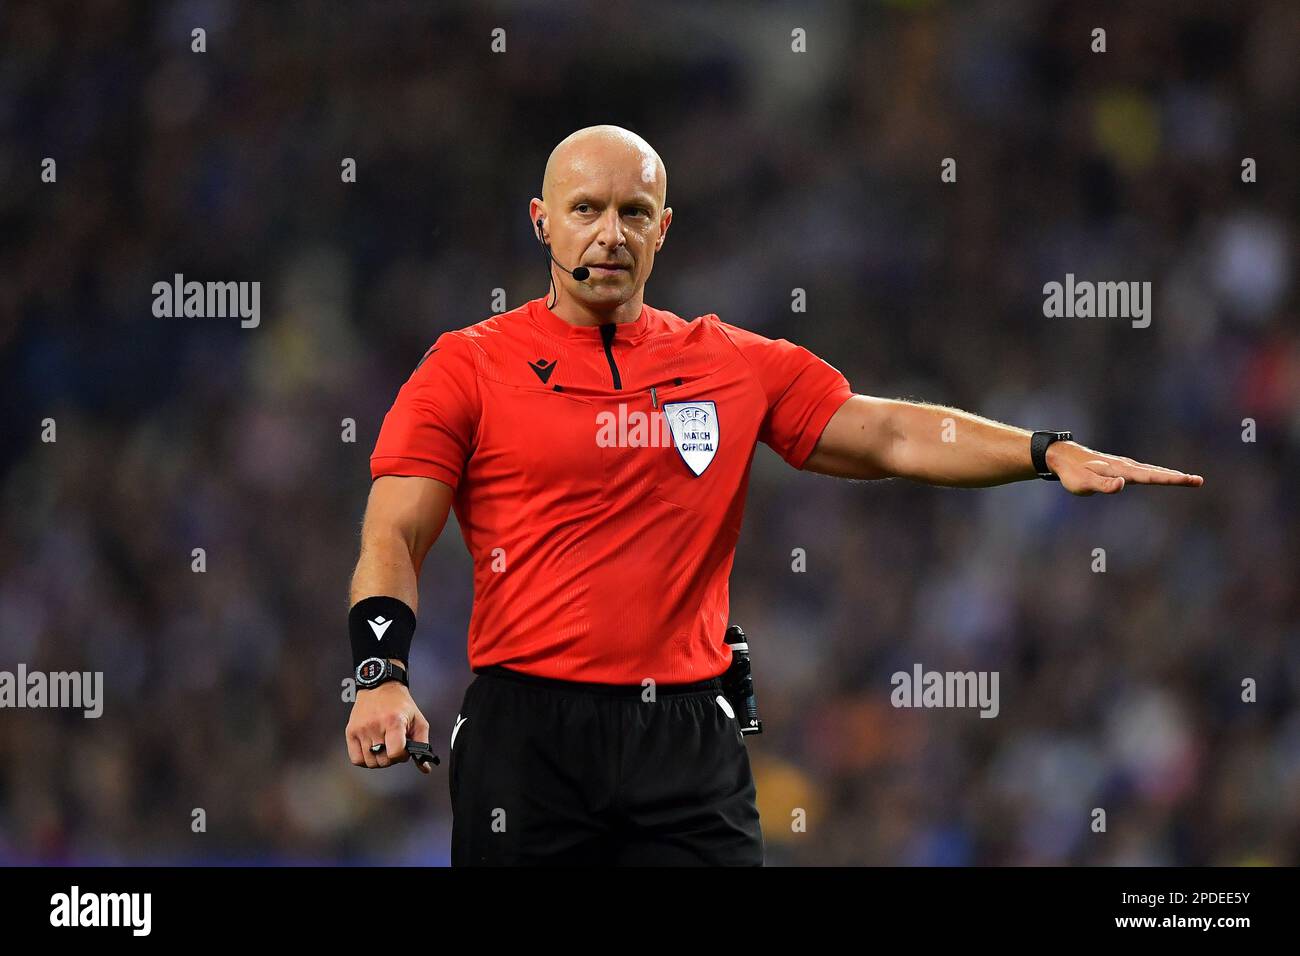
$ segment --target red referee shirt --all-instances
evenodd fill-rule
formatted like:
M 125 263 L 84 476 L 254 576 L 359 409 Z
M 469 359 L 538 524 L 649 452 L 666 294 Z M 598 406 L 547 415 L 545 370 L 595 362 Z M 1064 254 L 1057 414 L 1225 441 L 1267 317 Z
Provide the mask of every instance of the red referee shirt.
M 728 586 L 756 441 L 764 441 L 796 469 L 802 467 L 831 416 L 853 392 L 842 373 L 804 348 L 731 326 L 710 313 L 691 322 L 646 305 L 635 322 L 599 327 L 573 327 L 536 299 L 514 310 L 439 337 L 399 392 L 385 419 L 371 459 L 372 478 L 391 475 L 436 478 L 455 489 L 453 507 L 476 571 L 467 649 L 471 668 L 497 664 L 551 678 L 620 684 L 692 682 L 720 675 L 731 661 L 723 636 L 728 622 Z

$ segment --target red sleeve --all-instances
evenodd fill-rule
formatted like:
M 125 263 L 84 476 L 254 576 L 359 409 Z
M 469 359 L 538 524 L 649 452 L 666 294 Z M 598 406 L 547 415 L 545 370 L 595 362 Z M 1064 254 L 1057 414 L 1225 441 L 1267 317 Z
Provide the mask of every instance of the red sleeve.
M 794 468 L 802 469 L 831 417 L 853 393 L 848 381 L 840 371 L 808 350 L 785 339 L 770 339 L 747 330 L 719 322 L 725 332 L 751 365 L 767 398 L 768 410 L 759 433 L 759 439 L 768 445 Z
M 454 333 L 442 334 L 426 353 L 401 389 L 385 417 L 370 461 L 372 480 L 384 475 L 419 476 L 441 480 L 456 490 L 465 465 L 475 445 L 481 407 L 473 345 Z

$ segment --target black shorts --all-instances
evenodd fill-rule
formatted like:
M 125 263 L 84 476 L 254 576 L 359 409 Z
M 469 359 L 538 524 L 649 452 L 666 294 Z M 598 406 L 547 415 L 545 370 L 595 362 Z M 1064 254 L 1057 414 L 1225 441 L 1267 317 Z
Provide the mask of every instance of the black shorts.
M 653 702 L 644 701 L 644 688 L 558 681 L 495 667 L 482 669 L 467 690 L 453 731 L 448 770 L 453 813 L 451 865 L 763 865 L 763 842 L 746 744 L 716 679 L 688 685 L 658 685 Z

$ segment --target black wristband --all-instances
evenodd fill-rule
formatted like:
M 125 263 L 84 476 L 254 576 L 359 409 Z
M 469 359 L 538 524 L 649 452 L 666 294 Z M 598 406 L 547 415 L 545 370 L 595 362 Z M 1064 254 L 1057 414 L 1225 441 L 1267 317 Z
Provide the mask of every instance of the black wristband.
M 1030 450 L 1032 466 L 1040 479 L 1059 481 L 1059 477 L 1051 471 L 1046 462 L 1046 451 L 1049 446 L 1056 441 L 1072 441 L 1072 433 L 1067 431 L 1061 432 L 1042 430 L 1032 432 Z
M 397 659 L 407 664 L 416 624 L 415 614 L 408 605 L 396 598 L 385 596 L 373 596 L 361 600 L 350 609 L 348 620 L 354 670 L 367 658 Z

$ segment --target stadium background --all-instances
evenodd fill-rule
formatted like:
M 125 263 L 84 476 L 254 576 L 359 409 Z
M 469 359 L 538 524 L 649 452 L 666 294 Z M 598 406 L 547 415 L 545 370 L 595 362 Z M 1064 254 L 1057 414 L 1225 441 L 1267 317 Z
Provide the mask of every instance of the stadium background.
M 1089 446 L 1207 476 L 1200 492 L 1131 488 L 1115 498 L 1076 499 L 1043 482 L 965 491 L 797 474 L 760 446 L 732 584 L 733 618 L 751 633 L 765 734 L 750 740 L 771 864 L 1223 864 L 1300 862 L 1300 530 L 1293 477 L 1300 462 L 1300 344 L 1295 301 L 1297 12 L 1290 2 L 1007 3 L 497 4 L 9 3 L 0 10 L 0 457 L 0 666 L 105 671 L 105 713 L 0 711 L 0 862 L 446 862 L 450 824 L 445 771 L 353 769 L 344 750 L 345 611 L 377 426 L 401 383 L 438 333 L 486 318 L 496 287 L 513 307 L 545 291 L 545 270 L 526 218 L 549 148 L 577 127 L 607 121 L 641 132 L 665 158 L 675 219 L 646 300 L 688 318 L 703 313 L 807 346 L 845 372 L 857 392 L 943 402 L 1027 427 L 1070 427 Z M 443 755 L 464 685 L 471 570 L 453 518 L 423 568 L 413 690 Z M 891 708 L 889 676 L 918 662 L 931 669 L 1000 671 L 1001 714 Z M 1153 282 L 1154 321 L 1043 318 L 1041 285 L 1065 276 Z M 180 271 L 187 279 L 262 282 L 262 321 L 153 318 L 151 285 Z M 43 157 L 58 159 L 58 184 L 38 180 Z M 940 183 L 940 160 L 958 159 L 958 182 Z M 1258 680 L 1258 703 L 1240 702 L 1242 678 Z M 340 183 L 342 158 L 358 160 L 358 182 Z M 1090 832 L 1091 808 L 1107 809 L 1107 833 Z M 207 53 L 189 52 L 193 27 L 207 29 Z M 807 54 L 790 52 L 792 28 L 807 29 Z M 191 548 L 206 548 L 207 573 L 190 572 Z M 58 443 L 39 441 L 44 417 L 57 419 Z M 808 290 L 807 314 L 790 312 L 794 287 Z M 1242 158 L 1257 160 L 1258 183 L 1241 182 Z M 1108 53 L 1089 51 L 1096 26 L 1107 29 Z M 791 832 L 793 807 L 808 811 L 808 832 Z M 493 28 L 506 29 L 507 52 L 489 52 Z M 340 441 L 342 418 L 357 420 L 356 443 Z M 1107 573 L 1091 573 L 1094 547 L 1107 550 Z M 1257 420 L 1258 442 L 1242 442 L 1242 419 Z M 791 572 L 791 549 L 802 547 L 808 571 Z

